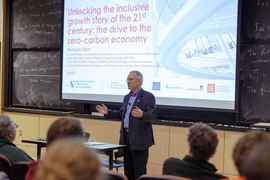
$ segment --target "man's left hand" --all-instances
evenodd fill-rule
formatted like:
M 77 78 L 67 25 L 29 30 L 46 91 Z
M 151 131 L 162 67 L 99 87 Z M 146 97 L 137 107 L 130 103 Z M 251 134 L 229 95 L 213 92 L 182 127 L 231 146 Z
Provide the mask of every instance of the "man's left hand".
M 135 107 L 132 111 L 132 113 L 131 111 L 132 116 L 140 118 L 143 117 L 143 111 L 139 108 L 136 106 Z

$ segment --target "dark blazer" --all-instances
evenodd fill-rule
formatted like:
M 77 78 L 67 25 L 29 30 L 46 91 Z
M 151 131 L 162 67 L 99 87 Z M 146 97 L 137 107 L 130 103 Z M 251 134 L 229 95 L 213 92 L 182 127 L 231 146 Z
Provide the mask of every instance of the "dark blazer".
M 142 110 L 143 112 L 143 116 L 144 117 L 140 118 L 135 117 L 130 114 L 129 117 L 129 134 L 130 148 L 134 150 L 145 150 L 147 149 L 154 144 L 155 144 L 154 139 L 152 126 L 152 122 L 157 120 L 156 102 L 153 94 L 142 89 L 141 89 L 134 102 L 132 109 L 136 106 Z M 108 113 L 105 117 L 105 118 L 110 119 L 118 119 L 122 120 L 122 122 L 120 132 L 120 144 L 125 144 L 124 140 L 123 129 L 123 123 L 127 105 L 130 97 L 132 94 L 131 92 L 125 96 L 124 99 L 122 106 L 119 110 L 114 110 L 108 109 Z
M 24 161 L 33 161 L 32 157 L 31 157 L 24 151 L 16 146 L 16 145 L 6 138 L 0 138 L 0 154 L 3 154 L 8 157 L 12 164 L 17 162 Z
M 181 160 L 177 158 L 169 158 L 164 162 L 163 167 L 163 174 L 168 175 L 172 175 L 190 178 L 193 180 L 216 180 L 224 178 L 226 178 L 227 177 L 216 173 L 217 170 L 214 165 L 213 165 L 206 161 L 198 160 L 190 156 L 185 156 L 183 160 Z

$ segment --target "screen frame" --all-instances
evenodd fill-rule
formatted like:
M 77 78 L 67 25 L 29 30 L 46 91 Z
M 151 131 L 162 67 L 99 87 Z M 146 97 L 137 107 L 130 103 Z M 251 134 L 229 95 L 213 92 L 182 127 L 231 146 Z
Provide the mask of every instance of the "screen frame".
M 242 0 L 238 1 L 237 25 L 237 33 L 236 40 L 237 38 L 236 49 L 236 60 L 235 83 L 235 94 L 234 109 L 227 109 L 200 107 L 193 107 L 181 106 L 167 105 L 157 104 L 157 110 L 162 113 L 159 114 L 160 119 L 168 119 L 176 120 L 182 117 L 182 119 L 192 119 L 193 121 L 197 121 L 192 117 L 192 112 L 196 112 L 199 114 L 205 112 L 210 112 L 210 116 L 214 116 L 214 118 L 209 118 L 210 123 L 211 122 L 216 122 L 219 120 L 215 120 L 219 114 L 229 114 L 230 116 L 229 120 L 232 116 L 234 118 L 234 122 L 236 121 L 239 108 L 239 66 L 240 44 L 240 35 L 241 13 L 241 1 Z M 70 101 L 76 103 L 89 105 L 90 108 L 89 108 L 88 112 L 95 112 L 95 108 L 92 108 L 97 104 L 98 104 L 102 103 L 114 108 L 120 108 L 121 106 L 122 101 L 121 102 L 105 101 L 102 100 L 100 101 L 96 99 L 92 100 L 75 99 L 71 99 L 63 97 L 62 90 L 62 81 L 63 71 L 61 68 L 61 78 L 60 99 Z M 194 116 L 199 122 L 201 118 L 205 120 L 203 121 L 208 121 L 204 118 L 202 118 Z M 179 115 L 179 112 L 184 112 L 183 115 Z M 65 1 L 63 0 L 63 13 L 64 11 L 64 3 Z M 62 17 L 62 22 L 64 22 L 64 14 Z M 62 34 L 62 43 L 64 36 L 62 32 Z M 63 30 L 62 31 L 63 33 L 64 28 L 63 24 L 62 26 Z M 63 49 L 62 49 L 61 54 L 61 58 L 62 56 Z M 61 60 L 61 65 L 62 67 L 63 63 Z M 186 113 L 187 111 L 189 115 L 185 115 Z M 227 119 L 224 123 L 226 124 Z M 124 95 L 123 94 L 122 99 L 123 99 Z M 127 93 L 129 92 L 127 89 Z M 63 44 L 62 47 L 63 48 Z

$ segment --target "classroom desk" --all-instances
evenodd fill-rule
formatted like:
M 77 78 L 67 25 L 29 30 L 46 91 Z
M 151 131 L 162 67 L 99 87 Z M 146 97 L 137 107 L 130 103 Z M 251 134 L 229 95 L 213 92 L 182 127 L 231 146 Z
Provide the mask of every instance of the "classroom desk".
M 94 142 L 86 142 L 85 146 L 93 149 L 104 153 L 109 156 L 109 169 L 112 170 L 113 168 L 113 151 L 119 149 L 127 147 L 125 146 L 127 145 L 112 144 L 108 143 Z M 47 143 L 47 141 L 45 140 L 31 139 L 27 139 L 29 140 L 22 140 L 22 142 L 27 143 L 36 144 L 37 146 L 37 158 L 39 159 L 41 155 L 41 149 L 42 147 L 46 147 Z

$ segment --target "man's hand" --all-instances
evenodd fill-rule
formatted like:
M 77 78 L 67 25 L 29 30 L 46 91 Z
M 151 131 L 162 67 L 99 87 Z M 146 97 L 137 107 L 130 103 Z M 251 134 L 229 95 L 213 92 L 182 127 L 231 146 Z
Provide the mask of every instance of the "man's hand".
M 95 105 L 97 106 L 95 107 L 98 112 L 103 114 L 106 115 L 108 114 L 108 108 L 103 104 L 99 105 Z
M 143 117 L 143 111 L 139 108 L 136 106 L 135 107 L 132 111 L 132 113 L 131 111 L 132 116 L 140 118 Z

